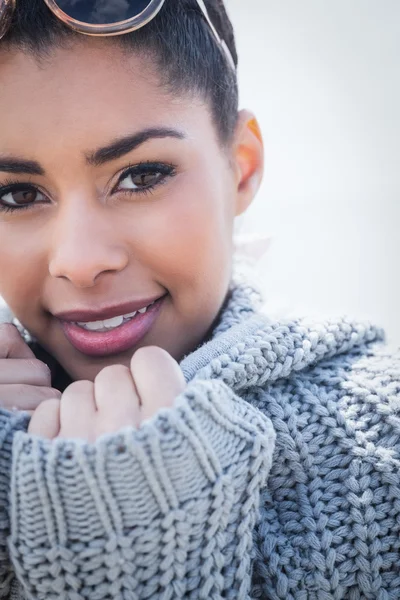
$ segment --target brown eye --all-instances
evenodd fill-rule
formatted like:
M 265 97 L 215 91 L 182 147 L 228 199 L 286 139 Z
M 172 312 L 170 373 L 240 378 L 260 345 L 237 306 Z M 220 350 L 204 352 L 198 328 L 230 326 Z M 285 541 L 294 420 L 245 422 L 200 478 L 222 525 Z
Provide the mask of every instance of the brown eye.
M 160 172 L 142 172 L 140 173 L 130 173 L 121 181 L 119 185 L 120 189 L 127 190 L 138 190 L 147 188 L 152 187 L 158 184 L 163 178 L 164 174 Z
M 120 177 L 117 187 L 114 191 L 118 191 L 133 194 L 137 194 L 150 192 L 157 187 L 161 185 L 176 174 L 176 167 L 170 164 L 159 162 L 148 162 L 138 164 L 126 170 Z
M 11 207 L 25 207 L 39 201 L 43 201 L 45 199 L 43 194 L 37 190 L 33 188 L 28 188 L 15 188 L 10 190 L 6 193 L 0 196 L 0 201 L 3 205 Z

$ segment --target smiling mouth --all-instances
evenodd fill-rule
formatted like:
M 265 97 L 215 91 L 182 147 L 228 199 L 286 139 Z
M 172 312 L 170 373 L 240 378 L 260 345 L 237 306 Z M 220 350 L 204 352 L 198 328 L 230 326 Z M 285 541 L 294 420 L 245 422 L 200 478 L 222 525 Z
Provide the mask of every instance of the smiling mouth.
M 79 322 L 73 323 L 77 326 L 88 331 L 94 331 L 103 333 L 115 329 L 128 322 L 135 318 L 136 315 L 140 314 L 144 314 L 154 305 L 156 301 L 153 301 L 152 303 L 144 307 L 130 313 L 118 316 L 113 317 L 109 319 L 93 321 L 83 322 Z
M 102 357 L 117 354 L 132 349 L 137 344 L 149 333 L 156 321 L 166 301 L 168 294 L 138 310 L 107 319 L 94 321 L 75 321 L 59 319 L 65 336 L 72 346 L 83 354 L 96 357 Z

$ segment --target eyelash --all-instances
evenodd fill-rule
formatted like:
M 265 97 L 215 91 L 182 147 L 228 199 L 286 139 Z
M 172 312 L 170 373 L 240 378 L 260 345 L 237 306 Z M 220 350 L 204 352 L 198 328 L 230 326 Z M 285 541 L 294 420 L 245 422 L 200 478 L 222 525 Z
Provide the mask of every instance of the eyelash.
M 173 164 L 162 163 L 144 162 L 134 165 L 128 166 L 119 177 L 117 183 L 112 189 L 112 193 L 127 193 L 131 195 L 141 194 L 145 195 L 153 193 L 154 189 L 163 184 L 166 183 L 167 179 L 176 175 L 176 168 Z M 22 205 L 18 207 L 7 205 L 1 203 L 1 198 L 6 194 L 18 191 L 28 191 L 36 192 L 40 191 L 37 187 L 31 184 L 12 180 L 6 180 L 0 188 L 0 211 L 5 213 L 28 210 L 34 207 L 36 203 L 28 204 L 24 206 Z M 147 187 L 135 189 L 122 189 L 118 190 L 118 186 L 130 175 L 133 177 L 143 174 L 147 175 L 160 173 L 162 176 L 156 183 Z

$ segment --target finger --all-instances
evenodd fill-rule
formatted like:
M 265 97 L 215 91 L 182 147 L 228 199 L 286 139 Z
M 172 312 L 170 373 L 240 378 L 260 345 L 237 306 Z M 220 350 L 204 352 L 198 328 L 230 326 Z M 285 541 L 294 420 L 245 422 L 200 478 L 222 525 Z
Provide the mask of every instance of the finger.
M 44 401 L 55 398 L 60 399 L 61 395 L 60 391 L 49 387 L 33 386 L 22 384 L 6 384 L 0 386 L 0 407 L 10 410 L 34 410 Z
M 38 407 L 33 414 L 28 427 L 28 432 L 48 439 L 54 439 L 58 435 L 60 428 L 60 400 L 56 399 L 43 401 Z
M 116 431 L 126 426 L 138 426 L 139 422 L 139 399 L 132 376 L 130 369 L 122 365 L 113 365 L 103 369 L 96 377 L 94 382 L 95 390 L 95 399 L 98 412 L 98 435 L 109 432 Z
M 2 323 L 0 326 L 0 358 L 11 358 L 34 359 L 35 355 L 23 339 L 18 330 L 15 326 L 9 323 Z
M 175 399 L 186 388 L 186 383 L 182 372 L 177 362 L 172 358 L 170 354 L 161 348 L 154 346 L 151 346 L 138 349 L 131 360 L 131 370 L 141 402 L 141 419 L 144 420 L 153 416 L 160 408 L 172 406 Z
M 5 359 L 0 359 L 0 385 L 17 383 L 38 386 L 51 387 L 51 373 L 49 367 L 44 363 L 34 358 L 32 359 L 18 359 L 9 358 Z
M 66 438 L 76 438 L 91 442 L 95 440 L 95 428 L 96 406 L 94 398 L 94 386 L 92 382 L 88 381 L 77 381 L 68 386 L 62 395 L 60 413 L 60 430 L 59 437 Z

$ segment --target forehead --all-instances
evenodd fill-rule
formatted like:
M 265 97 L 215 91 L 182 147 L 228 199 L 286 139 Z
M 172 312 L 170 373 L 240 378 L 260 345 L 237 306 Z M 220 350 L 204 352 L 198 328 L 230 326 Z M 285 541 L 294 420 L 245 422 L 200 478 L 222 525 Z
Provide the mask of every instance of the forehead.
M 65 144 L 72 139 L 85 147 L 93 147 L 127 129 L 132 130 L 155 126 L 181 125 L 182 129 L 198 128 L 199 121 L 207 121 L 207 111 L 203 102 L 181 95 L 174 96 L 161 86 L 154 63 L 149 58 L 124 51 L 116 45 L 90 38 L 68 48 L 54 50 L 48 58 L 40 61 L 32 56 L 18 51 L 0 52 L 0 79 L 2 83 L 0 93 L 0 152 L 37 153 L 39 146 L 53 147 L 58 142 Z

